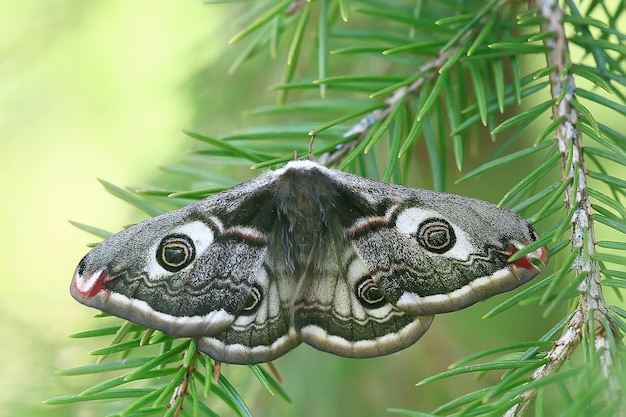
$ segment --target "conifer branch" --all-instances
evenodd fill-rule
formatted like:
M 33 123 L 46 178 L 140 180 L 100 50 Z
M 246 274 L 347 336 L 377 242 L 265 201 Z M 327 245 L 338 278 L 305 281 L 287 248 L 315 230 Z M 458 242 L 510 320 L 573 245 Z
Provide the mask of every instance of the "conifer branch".
M 611 322 L 603 294 L 600 269 L 598 261 L 594 259 L 596 242 L 593 217 L 593 209 L 587 193 L 587 174 L 584 157 L 583 135 L 578 125 L 578 112 L 573 104 L 576 92 L 575 80 L 569 69 L 571 65 L 568 44 L 564 26 L 564 14 L 557 0 L 539 0 L 537 4 L 539 12 L 544 21 L 541 26 L 542 33 L 555 33 L 554 37 L 545 38 L 544 43 L 548 48 L 546 55 L 547 67 L 554 68 L 549 77 L 552 97 L 554 101 L 552 108 L 554 120 L 561 119 L 561 124 L 557 127 L 555 139 L 561 157 L 562 181 L 570 181 L 565 191 L 565 204 L 568 212 L 575 208 L 574 214 L 570 221 L 572 225 L 571 232 L 572 251 L 577 254 L 573 266 L 576 277 L 585 275 L 578 288 L 579 292 L 578 305 L 563 334 L 555 343 L 552 349 L 547 353 L 548 363 L 538 368 L 530 377 L 530 382 L 535 381 L 556 373 L 581 343 L 586 332 L 593 333 L 594 349 L 599 356 L 600 371 L 603 378 L 607 380 L 610 391 L 606 394 L 610 399 L 616 397 L 620 389 L 618 381 L 611 373 L 613 362 L 607 330 L 617 332 L 614 328 L 608 329 L 604 326 Z M 537 394 L 537 389 L 525 391 L 519 398 L 519 402 L 505 413 L 506 417 L 522 416 L 531 408 Z
M 182 372 L 180 380 L 173 390 L 172 396 L 167 406 L 168 410 L 169 410 L 166 416 L 170 417 L 179 417 L 183 410 L 183 403 L 186 397 L 190 395 L 189 390 L 189 384 L 194 382 L 190 380 L 195 370 L 195 364 L 198 352 L 196 348 L 195 342 L 190 344 L 190 347 L 184 352 L 183 361 L 179 372 Z
M 430 60 L 418 67 L 416 74 L 423 74 L 410 84 L 397 89 L 385 100 L 386 106 L 383 108 L 374 110 L 361 119 L 353 126 L 344 133 L 344 137 L 349 137 L 356 136 L 355 139 L 345 143 L 320 157 L 320 162 L 326 164 L 331 165 L 341 159 L 345 154 L 356 146 L 365 136 L 369 130 L 379 121 L 383 120 L 393 113 L 394 109 L 398 106 L 403 105 L 408 97 L 417 95 L 425 84 L 430 82 L 438 75 L 440 70 L 448 61 L 452 57 L 458 53 L 458 49 L 472 36 L 473 32 L 469 31 L 460 38 L 455 46 L 441 52 Z

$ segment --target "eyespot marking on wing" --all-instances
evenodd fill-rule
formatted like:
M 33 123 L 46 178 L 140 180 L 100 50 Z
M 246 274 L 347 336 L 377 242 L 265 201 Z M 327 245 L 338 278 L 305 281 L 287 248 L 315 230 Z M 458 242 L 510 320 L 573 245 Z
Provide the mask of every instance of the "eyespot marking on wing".
M 414 237 L 423 248 L 431 252 L 439 254 L 444 254 L 454 247 L 456 243 L 456 235 L 452 226 L 445 219 L 437 218 L 431 218 L 424 221 L 420 224 Z
M 381 290 L 371 277 L 372 276 L 367 275 L 358 282 L 355 288 L 355 295 L 361 304 L 368 309 L 372 309 L 380 307 L 388 303 Z
M 186 267 L 194 260 L 196 251 L 194 243 L 188 236 L 181 234 L 170 234 L 163 238 L 157 248 L 156 259 L 159 264 L 166 270 L 170 272 L 176 272 Z
M 398 231 L 413 238 L 423 248 L 431 253 L 461 260 L 469 260 L 472 254 L 477 252 L 477 248 L 475 248 L 466 232 L 445 218 L 439 213 L 432 210 L 414 207 L 409 207 L 404 209 L 397 215 L 395 225 Z
M 193 263 L 193 261 L 203 254 L 213 242 L 215 238 L 216 231 L 204 222 L 197 220 L 192 222 L 175 227 L 167 231 L 165 235 L 155 243 L 148 253 L 150 258 L 146 266 L 146 272 L 151 276 L 158 277 L 167 274 L 177 272 L 186 268 Z M 215 224 L 214 227 L 219 228 L 220 224 Z

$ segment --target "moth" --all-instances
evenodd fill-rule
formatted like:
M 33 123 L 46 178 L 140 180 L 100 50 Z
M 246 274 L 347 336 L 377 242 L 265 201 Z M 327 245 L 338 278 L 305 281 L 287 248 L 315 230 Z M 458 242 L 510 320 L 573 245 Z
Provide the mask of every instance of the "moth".
M 531 225 L 515 213 L 480 200 L 379 182 L 328 168 L 311 161 L 292 161 L 281 168 L 261 175 L 184 208 L 138 223 L 102 241 L 81 260 L 71 282 L 71 294 L 79 302 L 175 337 L 195 338 L 199 349 L 220 362 L 246 364 L 271 361 L 304 342 L 320 350 L 347 357 L 365 358 L 388 354 L 410 346 L 426 332 L 436 314 L 458 310 L 526 283 L 540 272 L 533 260 L 548 263 L 548 250 L 544 246 L 509 264 L 508 258 L 539 238 Z

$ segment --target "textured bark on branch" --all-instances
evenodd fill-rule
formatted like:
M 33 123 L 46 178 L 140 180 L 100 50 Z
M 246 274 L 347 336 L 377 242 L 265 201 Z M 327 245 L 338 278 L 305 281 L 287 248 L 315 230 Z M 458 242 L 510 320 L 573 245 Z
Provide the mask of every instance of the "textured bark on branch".
M 604 326 L 611 321 L 607 314 L 608 308 L 605 302 L 601 285 L 601 274 L 598 262 L 594 258 L 596 241 L 594 228 L 593 211 L 587 192 L 587 176 L 584 157 L 583 137 L 578 125 L 578 113 L 574 105 L 576 91 L 575 80 L 568 68 L 570 64 L 569 48 L 564 26 L 564 14 L 557 0 L 538 0 L 537 5 L 540 15 L 544 20 L 541 26 L 541 33 L 554 33 L 555 37 L 545 38 L 544 43 L 548 48 L 546 55 L 547 67 L 554 68 L 549 77 L 552 97 L 554 101 L 552 112 L 553 118 L 562 120 L 556 131 L 555 139 L 561 156 L 562 181 L 570 181 L 570 185 L 566 188 L 564 202 L 568 212 L 573 209 L 570 238 L 572 243 L 571 250 L 576 256 L 572 266 L 577 277 L 585 274 L 578 288 L 580 293 L 576 310 L 567 325 L 564 332 L 547 355 L 549 362 L 541 366 L 531 375 L 530 380 L 535 381 L 556 373 L 581 343 L 584 334 L 593 333 L 594 349 L 599 354 L 602 377 L 608 380 L 610 391 L 606 395 L 611 397 L 616 395 L 620 388 L 616 379 L 611 373 L 613 362 L 609 348 L 609 340 Z M 531 407 L 537 394 L 536 390 L 532 389 L 519 396 L 519 402 L 508 410 L 505 417 L 523 416 Z

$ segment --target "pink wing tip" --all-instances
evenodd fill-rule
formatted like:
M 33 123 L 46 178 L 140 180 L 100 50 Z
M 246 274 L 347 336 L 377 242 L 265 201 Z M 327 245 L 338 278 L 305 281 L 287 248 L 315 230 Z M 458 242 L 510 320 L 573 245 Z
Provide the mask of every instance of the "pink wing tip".
M 543 246 L 527 254 L 523 257 L 517 260 L 512 263 L 515 267 L 522 268 L 531 271 L 535 271 L 539 269 L 533 264 L 532 259 L 536 259 L 540 261 L 543 265 L 547 265 L 549 258 L 549 252 L 547 247 Z M 510 244 L 509 249 L 509 256 L 511 256 L 520 250 L 525 246 L 523 245 Z
M 109 274 L 108 269 L 106 268 L 89 275 L 83 276 L 77 270 L 75 273 L 72 284 L 72 288 L 77 295 L 88 298 L 92 298 L 100 292 L 105 290 L 103 285 L 113 279 Z

